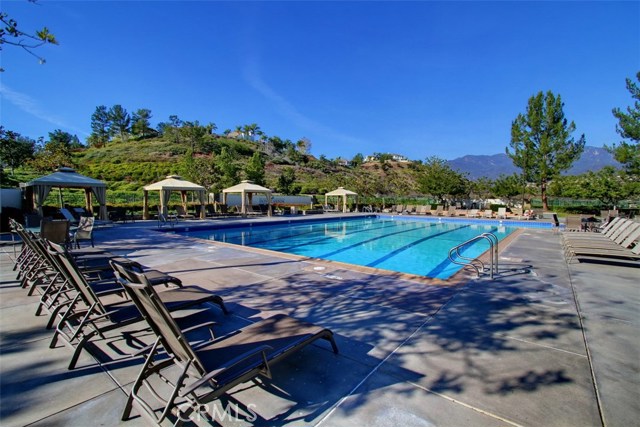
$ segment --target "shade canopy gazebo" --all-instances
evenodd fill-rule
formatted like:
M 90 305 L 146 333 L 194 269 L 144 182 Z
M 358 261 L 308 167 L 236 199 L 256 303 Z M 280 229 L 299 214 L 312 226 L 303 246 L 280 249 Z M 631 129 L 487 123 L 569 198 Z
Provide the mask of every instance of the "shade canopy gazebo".
M 269 189 L 253 183 L 252 181 L 244 180 L 241 183 L 223 190 L 223 203 L 227 204 L 227 194 L 232 193 L 241 193 L 241 212 L 244 217 L 247 213 L 247 206 L 251 206 L 252 194 L 265 194 L 267 199 L 268 209 L 267 213 L 270 217 L 272 213 L 271 206 L 271 199 L 272 191 Z
M 357 193 L 343 188 L 342 186 L 337 189 L 332 191 L 325 194 L 325 205 L 328 205 L 328 197 L 343 197 L 343 207 L 342 209 L 343 213 L 347 213 L 347 200 L 349 196 L 355 196 L 355 202 L 357 205 Z
M 187 210 L 187 192 L 193 192 L 197 193 L 201 205 L 200 212 L 200 218 L 205 218 L 205 203 L 206 189 L 202 186 L 188 181 L 177 175 L 169 175 L 164 180 L 153 183 L 143 187 L 143 219 L 150 219 L 148 208 L 148 191 L 160 191 L 160 210 L 164 215 L 168 215 L 168 208 L 171 192 L 174 191 L 180 192 L 181 196 L 181 201 L 184 209 Z
M 85 209 L 93 215 L 92 202 L 92 194 L 95 196 L 100 206 L 98 215 L 100 219 L 107 219 L 106 196 L 106 190 L 107 184 L 102 181 L 79 174 L 74 169 L 66 167 L 60 167 L 56 172 L 33 180 L 23 185 L 27 190 L 27 198 L 31 199 L 31 203 L 41 216 L 43 215 L 43 204 L 49 194 L 51 189 L 55 187 L 60 188 L 73 188 L 84 189 L 85 193 Z

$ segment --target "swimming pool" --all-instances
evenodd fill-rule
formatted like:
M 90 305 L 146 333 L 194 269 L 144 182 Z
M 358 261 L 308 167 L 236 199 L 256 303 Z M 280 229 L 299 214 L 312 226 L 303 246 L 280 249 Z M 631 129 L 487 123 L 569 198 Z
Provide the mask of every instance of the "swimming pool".
M 293 221 L 289 223 L 262 225 L 255 224 L 206 230 L 178 231 L 182 235 L 258 248 L 376 268 L 443 279 L 447 279 L 460 270 L 462 266 L 451 263 L 448 257 L 449 249 L 485 232 L 491 232 L 501 241 L 517 228 L 477 221 L 473 223 L 453 222 L 416 221 L 387 217 L 369 217 L 362 218 L 304 222 Z M 464 256 L 473 258 L 485 252 L 490 246 L 483 240 L 464 247 L 460 252 Z

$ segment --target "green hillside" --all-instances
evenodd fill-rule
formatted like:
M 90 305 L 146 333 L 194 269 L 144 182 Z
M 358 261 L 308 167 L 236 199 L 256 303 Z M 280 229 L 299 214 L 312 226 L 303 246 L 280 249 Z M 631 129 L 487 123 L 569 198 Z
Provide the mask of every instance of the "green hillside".
M 105 181 L 108 185 L 109 204 L 137 204 L 141 198 L 143 186 L 162 179 L 168 175 L 176 174 L 206 187 L 215 192 L 232 183 L 224 182 L 225 177 L 222 168 L 231 164 L 236 170 L 236 181 L 249 178 L 246 172 L 247 166 L 254 153 L 258 153 L 264 163 L 264 185 L 281 194 L 323 194 L 340 186 L 345 186 L 366 197 L 392 194 L 408 196 L 418 196 L 415 167 L 390 161 L 369 163 L 356 166 L 346 166 L 323 157 L 319 159 L 289 147 L 274 147 L 271 143 L 208 135 L 196 144 L 185 141 L 171 141 L 161 137 L 138 140 L 132 138 L 125 142 L 116 140 L 101 147 L 77 148 L 71 154 L 71 164 L 79 173 Z M 16 170 L 15 179 L 22 182 L 41 175 L 27 167 Z M 73 204 L 80 195 L 68 190 L 64 195 L 64 200 Z M 292 182 L 287 188 L 283 188 L 281 176 L 290 174 L 293 170 Z M 222 161 L 223 149 L 229 157 L 227 161 Z M 57 195 L 51 194 L 53 204 Z

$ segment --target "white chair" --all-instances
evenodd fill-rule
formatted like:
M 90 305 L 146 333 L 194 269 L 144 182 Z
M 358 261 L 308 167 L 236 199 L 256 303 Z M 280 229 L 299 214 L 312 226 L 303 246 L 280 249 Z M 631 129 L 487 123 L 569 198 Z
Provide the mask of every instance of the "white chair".
M 90 241 L 92 247 L 94 247 L 93 233 L 94 219 L 93 217 L 81 217 L 77 228 L 73 235 L 73 244 L 77 247 L 75 248 L 80 248 L 80 241 Z
M 502 219 L 506 219 L 507 217 L 506 207 L 499 207 L 497 213 L 497 218 Z

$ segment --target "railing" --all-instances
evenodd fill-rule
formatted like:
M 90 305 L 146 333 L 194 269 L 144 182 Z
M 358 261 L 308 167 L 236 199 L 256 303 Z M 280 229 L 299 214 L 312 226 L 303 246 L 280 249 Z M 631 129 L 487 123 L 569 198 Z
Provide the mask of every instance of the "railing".
M 494 273 L 498 273 L 498 238 L 492 233 L 486 232 L 456 246 L 449 251 L 449 260 L 453 263 L 458 265 L 469 266 L 474 268 L 478 277 L 487 270 L 489 270 L 490 277 L 494 279 Z M 472 258 L 466 257 L 460 254 L 460 249 L 470 244 L 481 240 L 486 240 L 489 242 L 490 250 L 490 264 L 489 269 L 485 268 L 485 264 L 477 258 Z

